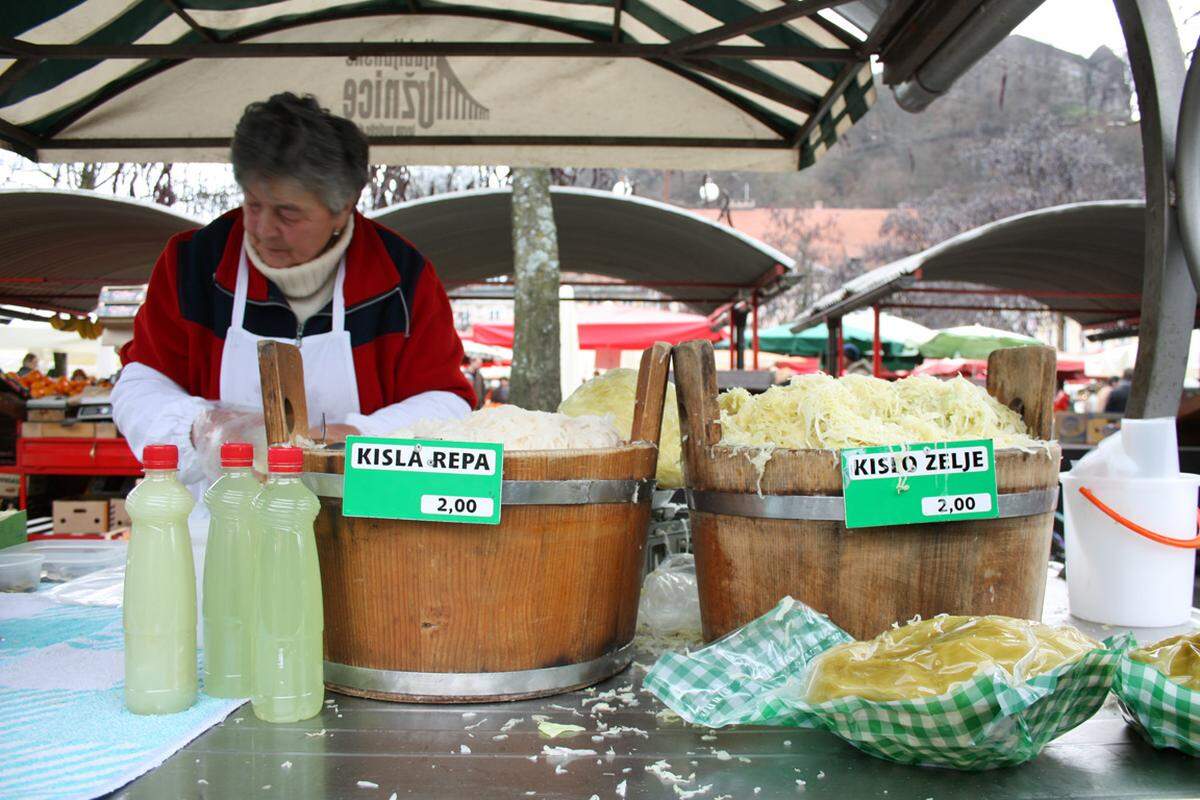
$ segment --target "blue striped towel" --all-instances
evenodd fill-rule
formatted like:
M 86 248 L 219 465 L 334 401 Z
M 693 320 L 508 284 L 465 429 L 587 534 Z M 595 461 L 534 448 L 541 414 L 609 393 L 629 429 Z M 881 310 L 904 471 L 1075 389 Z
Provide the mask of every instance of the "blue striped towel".
M 244 701 L 215 699 L 201 693 L 196 704 L 183 713 L 160 716 L 137 716 L 123 706 L 123 637 L 120 608 L 59 605 L 37 595 L 0 595 L 0 798 L 94 798 L 115 790 L 154 767 L 229 714 Z

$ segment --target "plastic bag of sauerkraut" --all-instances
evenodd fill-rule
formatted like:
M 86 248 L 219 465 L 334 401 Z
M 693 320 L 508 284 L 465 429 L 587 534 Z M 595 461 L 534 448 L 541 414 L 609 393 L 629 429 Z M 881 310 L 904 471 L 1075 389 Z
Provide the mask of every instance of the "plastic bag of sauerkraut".
M 1114 687 L 1126 720 L 1155 747 L 1177 749 L 1200 758 L 1200 630 L 1187 635 L 1174 636 L 1146 647 L 1131 651 L 1119 664 Z
M 1049 741 L 1085 721 L 1100 708 L 1112 684 L 1117 663 L 1133 641 L 1126 636 L 1095 643 L 1076 631 L 997 617 L 940 617 L 894 629 L 868 642 L 858 642 L 823 615 L 787 597 L 774 610 L 695 653 L 665 653 L 647 675 L 645 686 L 686 721 L 714 728 L 732 724 L 768 724 L 825 729 L 873 756 L 903 763 L 976 770 L 1014 765 L 1033 759 Z

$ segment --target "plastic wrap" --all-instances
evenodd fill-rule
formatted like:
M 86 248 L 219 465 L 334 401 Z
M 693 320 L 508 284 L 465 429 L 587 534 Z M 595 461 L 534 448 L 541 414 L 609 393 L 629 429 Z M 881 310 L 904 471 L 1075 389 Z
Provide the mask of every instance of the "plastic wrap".
M 638 625 L 654 636 L 668 636 L 699 633 L 701 626 L 700 610 L 694 556 L 688 553 L 670 555 L 644 579 L 638 613 Z
M 1192 756 L 1200 757 L 1200 630 L 1186 635 L 1173 636 L 1146 647 L 1131 651 L 1120 663 L 1114 687 L 1124 716 L 1129 723 L 1138 733 L 1155 747 L 1177 749 Z
M 220 458 L 220 446 L 227 442 L 248 442 L 254 445 L 254 459 L 253 468 L 257 473 L 265 475 L 267 471 L 266 464 L 267 445 L 265 423 L 261 409 L 227 404 L 217 404 L 201 413 L 192 424 L 192 440 L 199 460 L 209 484 L 221 475 Z
M 637 389 L 638 371 L 626 367 L 611 370 L 584 383 L 559 405 L 559 412 L 575 417 L 590 415 L 607 417 L 626 440 L 631 436 Z M 675 387 L 668 381 L 664 406 L 657 470 L 658 486 L 666 488 L 680 488 L 683 484 L 681 460 L 681 438 Z
M 999 616 L 972 617 L 943 615 L 888 630 L 871 640 L 849 642 L 833 647 L 816 658 L 809 672 L 803 695 L 808 702 L 815 704 L 842 697 L 856 697 L 881 702 L 939 696 L 981 674 L 999 672 L 1012 682 L 1022 682 L 1056 668 L 1101 646 L 1097 642 L 1070 627 L 1053 627 L 1034 622 Z
M 1150 665 L 1176 683 L 1194 691 L 1200 691 L 1200 630 L 1192 633 L 1173 636 L 1131 652 L 1130 659 Z
M 1133 641 L 1127 635 L 1107 640 L 1075 658 L 1021 682 L 1002 669 L 983 670 L 939 695 L 881 702 L 851 695 L 811 704 L 804 697 L 810 667 L 824 652 L 854 640 L 813 608 L 786 597 L 775 609 L 703 649 L 687 653 L 674 652 L 663 655 L 646 676 L 645 687 L 689 723 L 713 727 L 735 724 L 777 725 L 824 729 L 871 755 L 896 762 L 974 770 L 1016 765 L 1034 758 L 1048 742 L 1088 719 L 1103 705 L 1118 666 Z

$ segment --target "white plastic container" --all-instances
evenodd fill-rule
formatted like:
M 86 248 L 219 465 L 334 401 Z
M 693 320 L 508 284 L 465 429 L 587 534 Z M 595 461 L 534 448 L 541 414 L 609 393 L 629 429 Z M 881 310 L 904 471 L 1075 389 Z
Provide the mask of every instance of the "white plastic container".
M 8 548 L 8 552 L 36 553 L 44 557 L 43 570 L 48 581 L 68 581 L 104 569 L 125 563 L 127 548 L 126 542 L 114 542 L 99 540 L 39 540 Z
M 1179 473 L 1173 420 L 1125 420 L 1123 429 L 1061 476 L 1064 502 L 1066 571 L 1070 610 L 1074 616 L 1097 623 L 1134 627 L 1168 627 L 1190 622 L 1196 551 L 1158 542 L 1133 529 L 1137 528 L 1173 540 L 1192 540 L 1197 534 L 1197 499 L 1200 492 L 1200 475 Z M 1125 521 L 1119 521 L 1099 507 L 1098 502 Z M 1081 490 L 1092 494 L 1090 500 Z
M 35 592 L 40 582 L 43 558 L 40 554 L 24 552 L 13 552 L 9 549 L 0 552 L 0 592 Z

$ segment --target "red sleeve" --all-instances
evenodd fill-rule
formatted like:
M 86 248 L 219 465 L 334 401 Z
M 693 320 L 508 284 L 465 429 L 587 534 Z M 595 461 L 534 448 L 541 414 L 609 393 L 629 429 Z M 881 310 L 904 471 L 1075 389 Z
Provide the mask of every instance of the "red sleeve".
M 460 396 L 473 408 L 478 404 L 474 389 L 460 369 L 464 353 L 460 338 L 454 326 L 451 305 L 443 287 L 431 263 L 426 260 L 413 295 L 409 334 L 395 366 L 395 385 L 399 391 L 399 396 L 387 399 L 388 405 L 427 391 L 448 391 Z
M 148 287 L 146 299 L 134 318 L 134 337 L 120 349 L 122 364 L 141 363 L 164 374 L 190 393 L 199 394 L 195 387 L 188 386 L 188 339 L 179 305 L 177 259 L 179 236 L 171 239 L 155 264 Z

